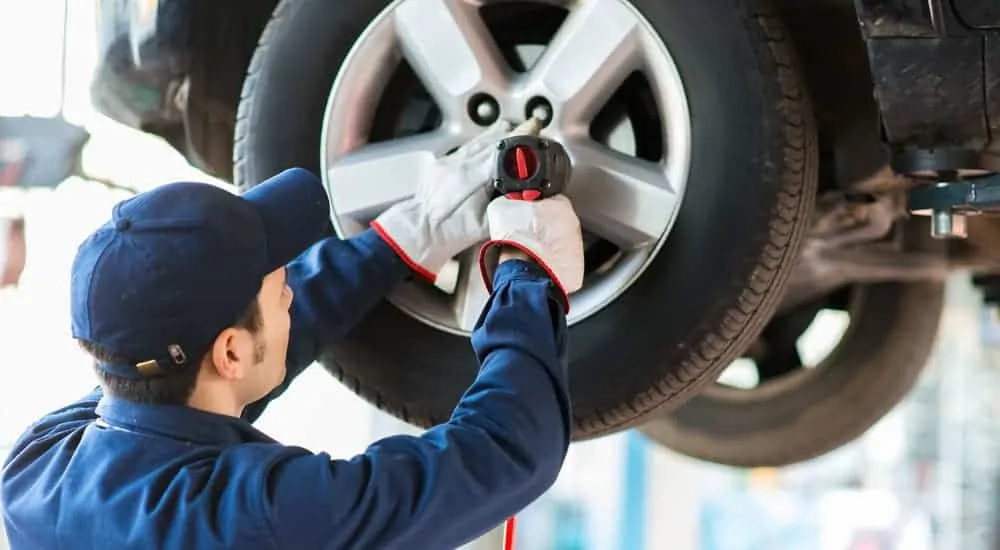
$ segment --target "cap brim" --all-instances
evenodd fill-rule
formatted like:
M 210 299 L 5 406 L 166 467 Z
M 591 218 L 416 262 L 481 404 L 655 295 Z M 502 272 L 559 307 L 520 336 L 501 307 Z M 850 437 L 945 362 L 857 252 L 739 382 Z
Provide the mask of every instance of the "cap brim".
M 287 264 L 300 255 L 309 247 L 327 235 L 330 224 L 330 210 L 328 197 L 320 179 L 309 171 L 299 168 L 292 168 L 282 172 L 243 193 L 242 197 L 255 205 L 263 221 L 267 239 L 267 251 L 269 272 Z

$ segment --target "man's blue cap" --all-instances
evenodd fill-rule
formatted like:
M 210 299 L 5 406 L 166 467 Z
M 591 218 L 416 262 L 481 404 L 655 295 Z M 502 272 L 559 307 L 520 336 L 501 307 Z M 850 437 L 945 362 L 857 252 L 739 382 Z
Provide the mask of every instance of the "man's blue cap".
M 113 208 L 111 219 L 81 243 L 73 264 L 71 283 L 72 336 L 91 342 L 130 363 L 100 363 L 99 368 L 111 374 L 135 379 L 169 373 L 183 367 L 197 365 L 221 331 L 234 325 L 250 306 L 261 288 L 263 277 L 293 260 L 326 234 L 330 215 L 328 197 L 318 177 L 303 169 L 289 169 L 239 195 L 206 183 L 181 182 L 164 185 L 123 201 Z

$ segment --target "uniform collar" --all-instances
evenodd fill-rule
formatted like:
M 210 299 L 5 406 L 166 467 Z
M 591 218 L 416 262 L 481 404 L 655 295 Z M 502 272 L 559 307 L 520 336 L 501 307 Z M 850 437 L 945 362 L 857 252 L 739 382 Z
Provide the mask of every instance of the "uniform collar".
M 104 394 L 98 404 L 95 412 L 109 425 L 120 428 L 154 432 L 169 437 L 188 442 L 210 445 L 229 446 L 244 443 L 274 443 L 273 439 L 256 429 L 249 423 L 242 419 L 208 412 L 185 406 L 173 405 L 151 405 L 138 403 Z

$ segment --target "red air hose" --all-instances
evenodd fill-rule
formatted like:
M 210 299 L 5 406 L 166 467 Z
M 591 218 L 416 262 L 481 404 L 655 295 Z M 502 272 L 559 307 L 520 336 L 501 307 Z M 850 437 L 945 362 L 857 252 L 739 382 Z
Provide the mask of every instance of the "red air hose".
M 525 147 L 519 146 L 514 149 L 514 166 L 518 178 L 522 180 L 527 180 L 532 174 L 534 165 L 537 165 L 538 161 L 531 152 Z M 515 516 L 512 516 L 505 521 L 504 528 L 504 535 L 503 550 L 513 550 L 514 545 L 516 521 Z
M 504 537 L 503 550 L 513 550 L 514 546 L 515 530 L 516 523 L 515 516 L 512 516 L 506 520 L 504 527 Z

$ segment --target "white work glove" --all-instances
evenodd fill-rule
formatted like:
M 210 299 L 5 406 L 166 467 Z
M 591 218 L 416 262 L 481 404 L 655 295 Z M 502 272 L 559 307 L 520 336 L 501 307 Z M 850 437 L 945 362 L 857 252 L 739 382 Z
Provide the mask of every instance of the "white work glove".
M 489 233 L 485 213 L 490 194 L 489 185 L 494 167 L 497 145 L 501 139 L 510 135 L 538 132 L 538 124 L 532 120 L 512 130 L 509 122 L 501 119 L 481 134 L 452 153 L 435 161 L 425 173 L 417 175 L 419 179 L 414 197 L 393 206 L 375 219 L 371 225 L 415 272 L 433 283 L 445 264 L 460 252 L 486 239 Z
M 582 287 L 584 268 L 583 243 L 580 223 L 570 200 L 561 194 L 546 199 L 530 201 L 501 197 L 491 202 L 487 209 L 490 239 L 482 248 L 480 254 L 480 270 L 487 289 L 492 292 L 493 276 L 498 265 L 500 253 L 505 246 L 521 250 L 543 268 L 562 292 L 566 312 L 569 312 L 569 294 Z

